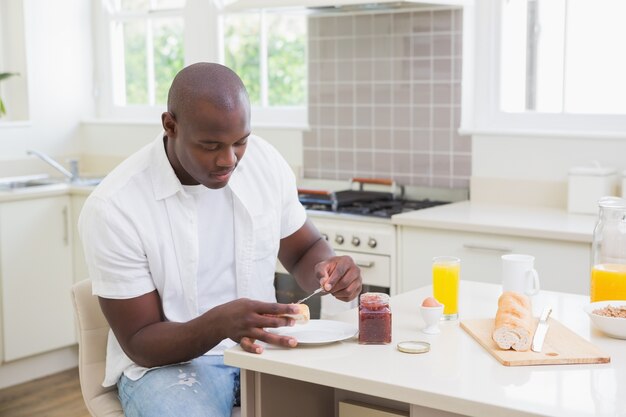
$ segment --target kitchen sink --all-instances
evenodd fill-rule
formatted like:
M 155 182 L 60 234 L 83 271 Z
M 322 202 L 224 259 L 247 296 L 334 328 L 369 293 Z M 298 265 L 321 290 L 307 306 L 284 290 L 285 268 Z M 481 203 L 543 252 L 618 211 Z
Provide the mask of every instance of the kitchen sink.
M 45 175 L 33 175 L 31 176 L 0 178 L 0 191 L 8 191 L 24 189 L 34 189 L 38 187 L 45 187 L 63 184 L 78 186 L 97 186 L 102 180 L 102 178 L 79 178 L 69 182 L 63 179 L 57 178 L 51 178 Z

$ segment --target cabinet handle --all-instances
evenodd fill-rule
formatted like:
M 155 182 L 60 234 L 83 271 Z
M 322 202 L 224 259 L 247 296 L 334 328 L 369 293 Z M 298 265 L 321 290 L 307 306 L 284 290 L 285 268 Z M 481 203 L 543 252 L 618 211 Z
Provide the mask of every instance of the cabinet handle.
M 69 228 L 68 210 L 67 206 L 64 206 L 62 212 L 63 217 L 64 227 L 63 241 L 65 246 L 69 246 L 69 233 L 68 226 Z
M 355 262 L 357 266 L 367 268 L 372 268 L 375 264 L 375 262 L 373 261 L 366 262 L 362 261 L 357 261 Z
M 512 249 L 504 247 L 500 247 L 486 246 L 474 244 L 463 244 L 463 248 L 466 249 L 471 250 L 486 251 L 504 253 L 509 253 L 513 251 Z

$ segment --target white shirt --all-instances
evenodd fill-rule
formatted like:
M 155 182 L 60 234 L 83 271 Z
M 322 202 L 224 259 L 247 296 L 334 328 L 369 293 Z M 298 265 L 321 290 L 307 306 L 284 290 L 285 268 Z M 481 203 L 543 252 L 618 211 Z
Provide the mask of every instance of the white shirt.
M 185 322 L 198 316 L 199 307 L 197 279 L 199 255 L 198 215 L 194 198 L 184 190 L 166 156 L 161 134 L 155 141 L 143 148 L 123 162 L 104 179 L 86 201 L 79 219 L 79 227 L 94 294 L 104 298 L 125 299 L 139 296 L 157 290 L 161 299 L 165 316 L 168 321 Z M 246 152 L 228 183 L 233 195 L 234 251 L 237 298 L 246 297 L 269 302 L 275 301 L 273 282 L 277 255 L 281 239 L 290 235 L 303 226 L 307 215 L 298 200 L 294 174 L 285 161 L 273 147 L 259 137 L 250 135 Z M 123 352 L 111 331 L 108 342 L 104 386 L 114 385 L 123 373 L 135 381 L 148 370 L 133 363 Z
M 198 314 L 202 314 L 214 307 L 236 298 L 236 280 L 234 250 L 234 217 L 233 194 L 228 185 L 219 189 L 210 189 L 201 185 L 183 186 L 185 190 L 195 198 L 198 217 L 198 236 L 204 236 L 199 241 L 199 256 L 197 276 L 198 308 Z M 210 352 L 216 352 L 216 348 L 212 348 Z M 200 215 L 203 213 L 211 215 Z

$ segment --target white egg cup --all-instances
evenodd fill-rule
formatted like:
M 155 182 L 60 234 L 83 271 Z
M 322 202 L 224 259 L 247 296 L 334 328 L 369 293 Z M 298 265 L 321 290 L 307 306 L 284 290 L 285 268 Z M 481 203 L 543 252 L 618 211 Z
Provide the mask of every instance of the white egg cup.
M 444 305 L 429 307 L 421 306 L 420 311 L 423 319 L 426 325 L 426 327 L 422 329 L 422 332 L 428 334 L 436 334 L 440 333 L 439 324 L 441 318 L 443 314 Z

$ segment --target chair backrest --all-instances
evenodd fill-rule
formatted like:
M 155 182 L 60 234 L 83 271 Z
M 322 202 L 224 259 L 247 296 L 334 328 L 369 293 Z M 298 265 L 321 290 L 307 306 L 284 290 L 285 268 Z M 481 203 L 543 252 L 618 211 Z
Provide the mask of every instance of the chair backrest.
M 125 417 L 117 393 L 116 386 L 105 388 L 101 385 L 104 378 L 107 340 L 110 328 L 100 308 L 97 297 L 92 294 L 92 287 L 91 280 L 87 279 L 74 284 L 71 291 L 79 337 L 79 375 L 82 394 L 87 408 L 93 417 Z M 241 412 L 240 407 L 234 407 L 231 417 L 239 417 Z
M 92 294 L 91 280 L 87 279 L 74 284 L 72 288 L 72 295 L 78 332 L 79 346 L 79 375 L 82 394 L 87 408 L 91 415 L 95 417 L 125 417 L 117 395 L 116 386 L 105 388 L 101 385 L 104 378 L 106 351 L 108 333 L 110 328 L 100 308 L 97 297 Z

